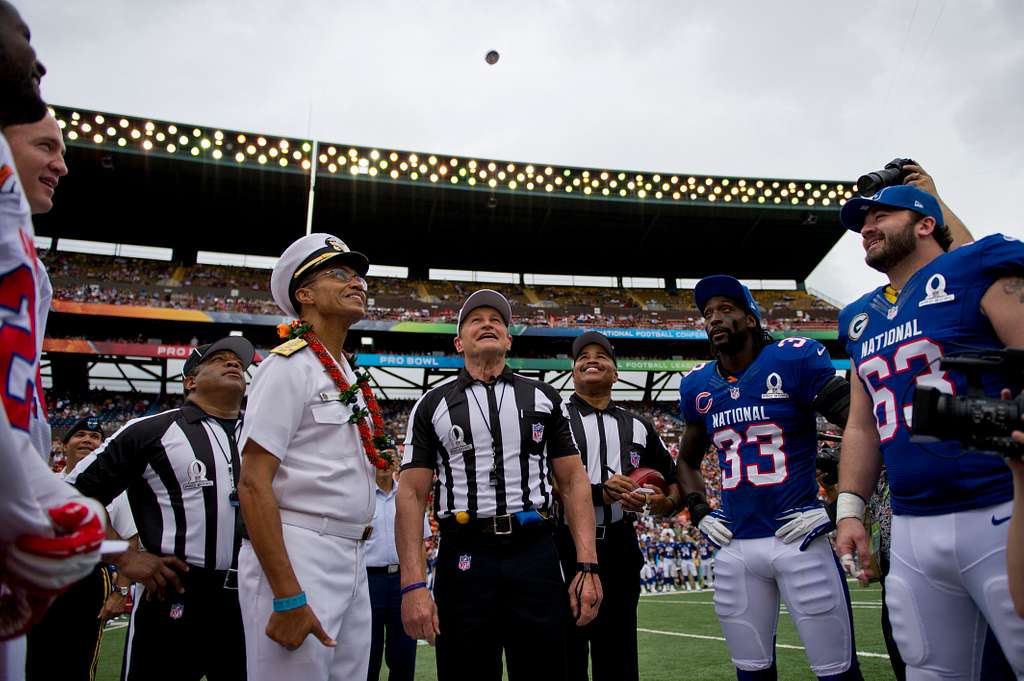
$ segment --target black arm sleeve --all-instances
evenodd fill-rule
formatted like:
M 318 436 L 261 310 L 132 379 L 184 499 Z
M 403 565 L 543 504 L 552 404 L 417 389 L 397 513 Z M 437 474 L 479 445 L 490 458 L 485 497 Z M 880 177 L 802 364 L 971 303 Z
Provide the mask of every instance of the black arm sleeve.
M 403 461 L 401 469 L 405 470 L 411 468 L 428 468 L 436 470 L 438 466 L 438 456 L 441 445 L 432 421 L 433 414 L 440 400 L 440 393 L 433 391 L 423 396 L 414 406 L 408 422 Z
M 815 410 L 833 424 L 842 428 L 846 427 L 850 404 L 850 384 L 846 379 L 836 376 L 829 380 L 814 398 L 812 405 Z
M 155 419 L 149 419 L 122 429 L 84 459 L 66 479 L 84 495 L 96 499 L 106 506 L 132 483 L 142 476 L 152 454 L 149 434 L 157 424 Z
M 570 423 L 565 412 L 565 405 L 558 394 L 553 390 L 553 405 L 550 426 L 550 433 L 545 433 L 547 444 L 547 457 L 551 459 L 572 455 L 581 456 L 571 431 Z

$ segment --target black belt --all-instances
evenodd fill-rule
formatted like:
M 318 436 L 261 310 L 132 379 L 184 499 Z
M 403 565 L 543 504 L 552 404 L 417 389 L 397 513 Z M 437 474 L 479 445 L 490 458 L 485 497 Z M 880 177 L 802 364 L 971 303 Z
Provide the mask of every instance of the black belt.
M 546 514 L 538 512 L 530 512 L 538 518 L 531 522 L 522 522 L 518 514 L 510 514 L 481 518 L 470 518 L 464 523 L 459 523 L 454 517 L 442 518 L 438 523 L 442 533 L 447 532 L 474 533 L 498 536 L 508 536 L 521 534 L 528 531 L 532 532 L 539 529 L 550 529 L 550 520 Z
M 399 564 L 390 564 L 385 566 L 367 566 L 367 574 L 399 574 Z
M 598 524 L 595 526 L 596 540 L 603 540 L 610 534 L 620 531 L 628 530 L 635 532 L 632 518 L 625 518 L 609 524 Z
M 237 569 L 233 568 L 221 570 L 199 567 L 188 563 L 189 571 L 179 574 L 183 582 L 193 581 L 208 584 L 218 584 L 229 590 L 238 590 L 238 573 Z

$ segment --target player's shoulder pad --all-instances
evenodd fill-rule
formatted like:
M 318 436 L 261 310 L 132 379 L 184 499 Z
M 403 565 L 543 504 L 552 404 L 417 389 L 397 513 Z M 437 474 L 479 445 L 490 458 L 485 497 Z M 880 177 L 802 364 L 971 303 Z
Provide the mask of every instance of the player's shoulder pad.
M 688 390 L 692 390 L 704 384 L 707 380 L 706 376 L 709 369 L 714 366 L 714 360 L 702 363 L 696 365 L 684 374 L 680 382 L 680 392 L 684 393 Z
M 856 340 L 863 330 L 863 324 L 867 317 L 867 311 L 869 303 L 880 291 L 882 286 L 870 291 L 841 309 L 838 316 L 838 339 L 841 346 L 845 346 L 851 339 Z
M 308 342 L 302 338 L 294 338 L 283 343 L 271 350 L 271 354 L 276 354 L 288 358 L 300 350 L 308 346 Z
M 794 360 L 808 357 L 823 356 L 826 351 L 824 346 L 820 341 L 810 338 L 804 337 L 792 336 L 778 340 L 774 344 L 774 351 L 777 357 L 784 360 Z
M 960 247 L 942 256 L 941 272 L 947 276 L 961 273 L 982 278 L 997 278 L 1003 276 L 1024 274 L 1024 244 L 1016 238 L 997 233 L 982 238 L 972 243 Z

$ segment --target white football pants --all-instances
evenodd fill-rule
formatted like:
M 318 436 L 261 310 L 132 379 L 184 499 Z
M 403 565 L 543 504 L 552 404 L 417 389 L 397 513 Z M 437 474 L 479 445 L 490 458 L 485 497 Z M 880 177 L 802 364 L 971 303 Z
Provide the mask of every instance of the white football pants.
M 774 644 L 781 599 L 785 604 L 803 642 L 812 672 L 819 677 L 848 671 L 853 661 L 853 632 L 849 599 L 844 578 L 826 536 L 817 537 L 803 552 L 799 550 L 799 541 L 787 545 L 773 536 L 759 539 L 734 539 L 717 553 L 715 560 L 715 606 L 733 663 L 739 670 L 754 671 L 770 668 L 774 658 Z
M 1006 549 L 1011 501 L 990 507 L 935 516 L 893 516 L 890 572 L 886 579 L 887 602 L 895 640 L 906 663 L 908 681 L 958 680 L 973 681 L 979 679 L 986 630 L 991 627 L 1018 679 L 1024 680 L 1024 620 L 1014 610 L 1008 591 Z

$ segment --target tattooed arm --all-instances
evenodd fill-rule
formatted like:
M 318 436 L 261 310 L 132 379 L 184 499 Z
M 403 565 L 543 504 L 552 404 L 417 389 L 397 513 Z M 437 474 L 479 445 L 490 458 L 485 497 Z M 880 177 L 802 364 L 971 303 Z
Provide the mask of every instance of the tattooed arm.
M 981 300 L 981 311 L 989 318 L 998 337 L 1007 347 L 1024 348 L 1024 276 L 1003 277 L 991 285 Z

